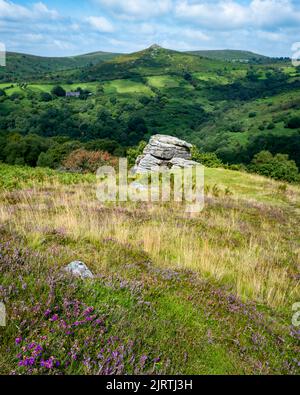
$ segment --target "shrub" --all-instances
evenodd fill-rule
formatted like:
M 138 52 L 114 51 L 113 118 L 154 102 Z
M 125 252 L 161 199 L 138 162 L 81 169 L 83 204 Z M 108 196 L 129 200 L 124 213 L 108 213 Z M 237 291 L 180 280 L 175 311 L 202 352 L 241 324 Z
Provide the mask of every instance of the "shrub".
M 275 128 L 275 124 L 274 123 L 270 123 L 267 128 L 269 130 L 273 130 Z
M 215 153 L 201 153 L 195 145 L 192 149 L 192 160 L 198 162 L 207 167 L 215 168 L 218 167 L 222 167 L 223 165 L 222 161 L 221 161 Z
M 23 99 L 24 96 L 21 93 L 15 92 L 11 95 L 10 96 L 10 100 L 17 102 L 19 100 Z
M 247 170 L 247 169 L 246 165 L 242 164 L 230 164 L 232 165 L 223 166 L 227 169 L 233 170 L 236 171 L 246 172 Z
M 109 153 L 115 156 L 118 156 L 118 153 L 121 153 L 121 156 L 124 155 L 124 151 L 125 151 L 117 141 L 113 140 L 111 140 L 107 138 L 108 139 L 100 139 L 92 140 L 88 142 L 85 144 L 85 148 L 89 151 L 104 151 Z
M 296 116 L 298 117 L 294 117 L 287 121 L 289 122 L 286 123 L 286 127 L 291 129 L 295 129 L 300 128 L 300 116 Z
M 94 172 L 100 167 L 104 165 L 108 165 L 115 166 L 117 165 L 117 159 L 112 156 L 107 152 L 97 151 L 88 151 L 84 149 L 79 149 L 70 153 L 68 157 L 64 160 L 63 165 L 67 170 L 71 171 L 87 173 L 90 172 Z
M 249 118 L 254 118 L 258 115 L 257 114 L 256 112 L 252 112 L 250 113 L 249 114 Z
M 56 86 L 52 89 L 51 93 L 53 93 L 51 94 L 57 97 L 64 97 L 66 95 L 66 91 L 60 86 Z
M 249 170 L 259 174 L 279 180 L 284 180 L 290 182 L 300 182 L 300 177 L 299 170 L 294 160 L 289 160 L 289 156 L 282 154 L 277 154 L 274 156 L 268 151 L 262 151 L 255 155 L 249 167 Z
M 145 141 L 141 141 L 138 146 L 130 148 L 127 151 L 127 157 L 129 165 L 129 166 L 133 167 L 135 164 L 136 160 L 138 157 L 138 156 L 142 155 L 143 152 L 147 144 Z
M 40 96 L 40 100 L 44 102 L 48 102 L 52 100 L 52 98 L 51 94 L 50 94 L 47 92 L 42 92 Z
M 242 124 L 238 123 L 236 123 L 229 126 L 229 131 L 233 133 L 237 133 L 244 132 L 244 128 Z

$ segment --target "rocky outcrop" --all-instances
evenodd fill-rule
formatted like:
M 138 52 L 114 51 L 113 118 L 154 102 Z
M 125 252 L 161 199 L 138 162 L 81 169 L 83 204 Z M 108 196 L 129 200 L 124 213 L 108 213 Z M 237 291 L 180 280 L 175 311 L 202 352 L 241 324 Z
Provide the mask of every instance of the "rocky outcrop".
M 193 167 L 198 165 L 200 164 L 196 162 L 191 160 L 188 160 L 180 158 L 173 158 L 170 162 L 170 163 L 172 166 L 172 168 L 188 168 Z
M 198 163 L 191 161 L 191 151 L 192 145 L 175 137 L 163 135 L 156 135 L 151 138 L 142 155 L 137 159 L 134 172 L 139 174 L 148 172 L 159 166 L 164 166 L 170 168 L 182 168 L 195 166 Z

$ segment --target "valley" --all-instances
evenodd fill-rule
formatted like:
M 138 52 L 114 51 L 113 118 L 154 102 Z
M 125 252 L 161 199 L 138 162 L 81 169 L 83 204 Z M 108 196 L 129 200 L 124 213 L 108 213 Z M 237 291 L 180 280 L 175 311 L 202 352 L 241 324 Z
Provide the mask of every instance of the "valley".
M 83 65 L 79 62 L 76 68 L 65 70 L 61 63 L 56 64 L 57 70 L 33 76 L 24 71 L 21 78 L 15 73 L 16 81 L 10 81 L 9 71 L 1 77 L 7 81 L 0 84 L 1 103 L 0 112 L 0 139 L 7 141 L 11 136 L 35 134 L 43 138 L 54 138 L 59 135 L 71 140 L 87 141 L 109 139 L 115 141 L 120 148 L 119 152 L 150 138 L 154 133 L 169 134 L 189 140 L 203 152 L 213 152 L 226 164 L 247 166 L 262 147 L 274 154 L 286 154 L 300 166 L 300 147 L 300 104 L 299 100 L 300 84 L 300 73 L 287 59 L 253 58 L 249 63 L 226 60 L 231 52 L 219 52 L 223 59 L 213 59 L 193 54 L 171 51 L 154 45 L 146 50 L 128 55 L 117 55 L 108 61 L 103 54 L 95 55 L 96 63 Z M 82 90 L 81 100 L 56 96 L 51 93 L 57 85 L 65 91 Z M 78 59 L 91 60 L 87 54 Z M 295 120 L 291 128 L 289 122 Z M 7 163 L 13 163 L 13 159 L 9 159 Z M 37 164 L 38 156 L 33 163 Z
M 97 53 L 69 58 L 44 58 L 8 53 L 8 67 L 0 69 L 0 299 L 7 308 L 7 325 L 1 329 L 0 358 L 0 374 L 16 375 L 299 375 L 299 329 L 293 325 L 293 308 L 300 299 L 299 275 L 300 244 L 300 71 L 286 58 L 271 58 L 246 51 L 212 51 L 178 52 L 155 46 L 130 54 Z M 102 166 L 110 166 L 117 171 L 119 158 L 126 158 L 133 167 L 152 136 L 159 134 L 180 138 L 188 149 L 188 158 L 205 166 L 205 209 L 192 215 L 186 213 L 182 202 L 100 202 L 96 196 L 97 185 L 96 170 Z M 91 273 L 89 278 L 71 276 L 65 268 L 83 262 Z

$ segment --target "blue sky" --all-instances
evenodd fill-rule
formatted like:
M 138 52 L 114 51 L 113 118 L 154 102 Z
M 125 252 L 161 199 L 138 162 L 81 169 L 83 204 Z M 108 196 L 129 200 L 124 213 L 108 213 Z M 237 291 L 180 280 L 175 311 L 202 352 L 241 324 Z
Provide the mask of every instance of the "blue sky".
M 0 41 L 6 45 L 7 50 L 49 56 L 68 56 L 101 50 L 115 52 L 135 52 L 156 43 L 167 48 L 181 50 L 214 49 L 243 49 L 274 56 L 292 56 L 291 46 L 300 40 L 300 0 L 294 0 L 93 0 L 0 0 Z

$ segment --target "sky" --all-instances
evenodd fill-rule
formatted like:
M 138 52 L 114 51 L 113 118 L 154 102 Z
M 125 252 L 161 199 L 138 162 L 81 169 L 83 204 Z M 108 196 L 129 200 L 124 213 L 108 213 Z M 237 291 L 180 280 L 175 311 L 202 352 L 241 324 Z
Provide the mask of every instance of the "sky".
M 8 51 L 12 51 L 47 56 L 70 56 L 98 51 L 129 53 L 144 49 L 155 43 L 166 48 L 185 51 L 207 49 L 236 49 L 247 50 L 271 56 L 293 56 L 292 45 L 300 41 L 300 0 L 121 0 L 0 0 L 0 43 L 4 43 Z

